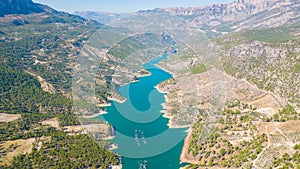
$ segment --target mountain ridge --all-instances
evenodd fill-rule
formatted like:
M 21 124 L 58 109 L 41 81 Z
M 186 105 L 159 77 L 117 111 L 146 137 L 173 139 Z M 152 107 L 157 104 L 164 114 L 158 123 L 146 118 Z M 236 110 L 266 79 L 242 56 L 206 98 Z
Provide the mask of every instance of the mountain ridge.
M 114 21 L 122 18 L 127 17 L 133 15 L 130 13 L 111 13 L 107 12 L 93 11 L 75 11 L 74 14 L 77 15 L 81 16 L 81 17 L 90 19 L 98 21 L 100 23 L 104 24 L 108 24 Z
M 138 11 L 138 14 L 141 14 L 149 12 L 161 13 L 173 15 L 182 17 L 187 18 L 188 21 L 192 23 L 197 27 L 201 27 L 205 25 L 211 27 L 215 27 L 221 25 L 225 23 L 229 24 L 230 30 L 237 30 L 253 28 L 261 26 L 265 27 L 269 27 L 280 26 L 286 24 L 294 23 L 299 21 L 299 15 L 296 11 L 300 9 L 300 5 L 299 1 L 295 0 L 238 0 L 231 3 L 225 4 L 215 4 L 203 7 L 189 7 L 167 8 L 157 8 L 153 10 L 142 11 Z M 271 20 L 269 23 L 264 21 L 269 19 Z M 257 23 L 258 21 L 263 22 L 263 24 Z M 255 23 L 253 26 L 251 22 Z
M 237 0 L 233 2 L 225 4 L 215 4 L 199 7 L 182 7 L 160 8 L 156 8 L 152 10 L 141 10 L 136 12 L 137 15 L 150 14 L 152 13 L 157 14 L 164 14 L 181 17 L 191 24 L 206 32 L 221 34 L 230 32 L 250 29 L 255 28 L 266 28 L 282 26 L 291 25 L 300 21 L 300 1 L 294 0 Z M 75 12 L 75 14 L 88 19 L 92 19 L 104 24 L 108 24 L 116 20 L 121 19 L 129 15 L 125 14 L 119 14 L 90 11 L 82 11 L 80 12 Z
M 0 3 L 0 16 L 2 17 L 6 15 L 13 14 L 24 14 L 41 13 L 46 11 L 45 6 L 40 4 L 35 3 L 31 0 L 1 0 Z

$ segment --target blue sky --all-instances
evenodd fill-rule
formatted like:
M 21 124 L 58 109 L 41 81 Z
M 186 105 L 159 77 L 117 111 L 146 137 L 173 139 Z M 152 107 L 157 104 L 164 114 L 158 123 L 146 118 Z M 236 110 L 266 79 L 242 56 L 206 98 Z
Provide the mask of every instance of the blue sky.
M 48 5 L 57 10 L 69 12 L 71 13 L 75 11 L 94 11 L 115 12 L 119 13 L 126 12 L 135 12 L 142 9 L 152 9 L 160 7 L 184 7 L 191 6 L 189 7 L 203 6 L 215 3 L 227 3 L 235 0 L 32 0 L 35 2 Z

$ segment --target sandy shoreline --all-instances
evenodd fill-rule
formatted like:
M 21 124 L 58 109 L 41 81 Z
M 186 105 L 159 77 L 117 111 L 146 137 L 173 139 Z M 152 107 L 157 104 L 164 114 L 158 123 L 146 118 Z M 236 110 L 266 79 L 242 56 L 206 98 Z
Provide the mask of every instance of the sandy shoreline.
M 111 166 L 112 168 L 113 169 L 122 169 L 122 164 L 118 164 L 120 165 L 115 165 Z
M 126 102 L 127 99 L 125 97 L 123 100 L 113 97 L 112 98 L 108 98 L 110 102 L 111 101 L 114 101 L 119 103 L 123 103 Z M 109 107 L 110 105 L 111 107 L 111 103 L 109 103 Z M 108 107 L 108 106 L 104 106 L 107 107 Z
M 170 92 L 163 90 L 163 89 L 159 87 L 159 83 L 158 85 L 154 87 L 161 93 L 166 94 L 164 95 L 165 99 L 165 103 L 162 103 L 164 110 L 160 111 L 163 113 L 163 117 L 167 118 L 169 119 L 168 124 L 167 124 L 169 128 L 188 128 L 187 133 L 187 135 L 184 140 L 184 144 L 181 151 L 180 158 L 180 162 L 188 163 L 192 164 L 196 164 L 198 162 L 195 160 L 191 160 L 187 157 L 188 153 L 188 149 L 192 134 L 192 130 L 190 125 L 178 125 L 174 124 L 173 120 L 174 116 L 172 114 L 171 116 L 169 112 L 171 108 L 172 107 L 167 106 L 167 102 L 168 104 L 170 102 L 167 96 L 167 94 Z M 166 72 L 170 73 L 173 76 L 171 77 L 176 77 L 176 74 L 164 68 L 163 66 L 156 64 L 156 66 Z M 187 167 L 182 167 L 179 169 L 183 169 Z
M 145 74 L 140 74 L 137 76 L 138 78 L 150 76 L 152 75 L 151 72 L 143 68 L 142 71 L 148 72 Z
M 108 113 L 104 110 L 100 110 L 100 112 L 92 115 L 86 115 L 80 116 L 83 118 L 94 118 L 100 115 L 106 114 Z
M 169 100 L 167 96 L 168 92 L 159 87 L 159 85 L 155 86 L 155 87 L 160 93 L 164 93 L 165 95 L 165 103 L 162 103 L 164 110 L 160 111 L 163 113 L 163 117 L 168 118 L 169 120 L 168 124 L 167 124 L 169 128 L 188 128 L 187 133 L 187 135 L 184 140 L 184 144 L 181 151 L 180 157 L 180 161 L 186 163 L 197 163 L 197 161 L 195 160 L 191 160 L 187 157 L 188 153 L 188 149 L 190 140 L 191 140 L 192 130 L 190 125 L 184 125 L 186 126 L 178 125 L 174 124 L 173 120 L 174 116 L 169 114 L 169 112 L 171 108 L 167 106 L 167 103 L 169 103 Z
M 164 110 L 160 111 L 163 113 L 163 117 L 167 118 L 169 119 L 168 124 L 167 124 L 169 128 L 188 128 L 187 133 L 187 135 L 184 140 L 184 144 L 182 148 L 180 156 L 180 160 L 181 162 L 190 163 L 194 163 L 197 162 L 189 159 L 188 160 L 187 154 L 188 156 L 188 151 L 189 143 L 191 138 L 192 132 L 191 126 L 189 125 L 181 126 L 183 125 L 177 125 L 171 120 L 175 117 L 171 115 L 167 112 L 170 110 L 170 107 L 167 106 L 167 104 L 169 101 L 167 97 L 168 92 L 163 90 L 158 85 L 154 87 L 161 93 L 164 93 L 165 95 L 165 103 L 162 103 Z
M 193 160 L 189 159 L 190 158 L 186 156 L 188 156 L 188 151 L 189 143 L 191 139 L 192 134 L 192 130 L 193 129 L 189 128 L 188 133 L 184 141 L 184 145 L 183 145 L 180 157 L 180 161 L 185 163 L 196 164 L 199 162 L 197 160 Z
M 177 76 L 172 72 L 166 69 L 162 66 L 158 64 L 156 64 L 157 67 L 168 73 L 172 75 L 172 77 L 173 77 Z
M 159 85 L 155 86 L 155 88 L 161 93 L 166 94 L 164 95 L 165 101 L 165 103 L 162 103 L 162 107 L 165 109 L 160 112 L 163 113 L 163 117 L 168 118 L 169 120 L 168 124 L 167 124 L 169 128 L 186 128 L 191 126 L 189 125 L 181 125 L 173 124 L 175 123 L 171 120 L 175 117 L 172 115 L 170 115 L 169 111 L 171 108 L 167 106 L 167 103 L 169 103 L 169 100 L 167 96 L 168 92 L 163 90 L 159 87 Z
M 170 102 L 167 96 L 168 92 L 169 91 L 164 91 L 163 89 L 159 87 L 159 84 L 154 87 L 158 92 L 159 92 L 164 94 L 165 102 L 161 104 L 164 110 L 161 111 L 162 114 L 163 112 L 163 117 L 167 118 L 169 119 L 168 124 L 167 124 L 169 128 L 188 128 L 187 132 L 187 136 L 185 137 L 184 142 L 180 156 L 180 161 L 183 162 L 189 163 L 193 163 L 193 161 L 189 160 L 186 156 L 188 150 L 190 139 L 192 133 L 191 130 L 190 125 L 178 125 L 173 123 L 174 116 L 169 113 L 169 110 L 172 108 L 167 106 L 168 105 L 166 104 Z M 172 77 L 176 76 L 175 74 L 156 64 L 156 66 L 166 72 L 170 73 L 172 76 Z M 121 100 L 114 98 L 109 98 L 109 100 L 115 101 L 121 103 L 123 103 L 127 100 Z M 107 107 L 111 105 L 111 103 L 106 103 L 108 104 L 100 104 L 97 106 L 103 107 Z M 150 71 L 148 74 L 145 74 L 137 77 L 143 77 L 149 76 L 151 75 Z M 136 80 L 122 85 L 120 86 L 124 86 L 128 84 L 137 82 L 140 80 Z
M 105 108 L 103 107 L 107 107 L 111 106 L 111 103 L 103 103 L 101 104 L 97 104 L 97 106 L 101 107 Z
M 152 75 L 151 72 L 150 72 L 147 70 L 143 68 L 142 70 L 148 72 L 145 74 L 139 74 L 135 76 L 138 78 L 140 78 L 150 76 Z M 139 79 L 135 80 L 132 80 L 126 83 L 122 84 L 117 84 L 121 86 L 119 87 L 122 87 L 132 83 L 135 83 L 139 81 Z
M 164 110 L 163 110 L 160 112 L 164 115 L 162 116 L 169 119 L 168 124 L 167 124 L 169 128 L 184 128 L 184 126 L 180 126 L 176 125 L 172 122 L 172 118 L 173 120 L 174 116 L 170 115 L 168 112 L 170 108 L 171 107 L 169 107 L 166 105 L 169 101 L 167 97 L 168 92 L 167 91 L 163 91 L 159 86 L 159 84 L 154 87 L 156 88 L 158 92 L 165 94 L 164 96 L 165 100 L 165 101 L 166 102 L 161 104 Z
M 115 136 L 108 136 L 101 139 L 105 140 L 111 140 L 115 138 Z M 115 148 L 113 149 L 115 149 L 119 148 L 117 147 Z

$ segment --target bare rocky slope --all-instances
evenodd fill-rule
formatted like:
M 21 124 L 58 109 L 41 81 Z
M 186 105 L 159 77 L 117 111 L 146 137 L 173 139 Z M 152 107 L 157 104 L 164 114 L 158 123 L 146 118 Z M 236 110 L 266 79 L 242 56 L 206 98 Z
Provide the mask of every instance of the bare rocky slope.
M 299 25 L 295 25 L 291 27 L 272 29 L 247 31 L 240 33 L 222 37 L 214 40 L 213 47 L 218 49 L 220 53 L 225 71 L 229 74 L 239 78 L 244 78 L 253 84 L 257 85 L 260 88 L 271 92 L 285 99 L 289 104 L 293 105 L 295 109 L 299 110 L 300 105 L 299 100 L 300 96 L 299 85 L 300 81 L 299 70 L 300 49 L 299 42 Z M 281 29 L 286 31 L 288 37 L 285 37 L 280 34 Z
M 163 8 L 159 8 L 152 10 L 144 11 L 140 11 L 137 13 L 154 12 L 162 13 L 180 16 L 186 18 L 196 26 L 199 27 L 213 27 L 218 28 L 218 26 L 226 30 L 237 30 L 253 28 L 260 27 L 274 27 L 283 25 L 287 24 L 296 23 L 299 21 L 299 14 L 300 2 L 296 0 L 238 0 L 231 3 L 225 4 L 214 4 L 209 6 L 203 7 L 193 7 Z

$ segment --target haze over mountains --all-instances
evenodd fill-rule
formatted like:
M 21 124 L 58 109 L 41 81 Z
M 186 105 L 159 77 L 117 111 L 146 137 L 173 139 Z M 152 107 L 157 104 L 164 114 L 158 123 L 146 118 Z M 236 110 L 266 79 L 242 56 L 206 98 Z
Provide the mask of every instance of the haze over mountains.
M 78 15 L 82 17 L 95 20 L 103 24 L 108 24 L 115 20 L 130 16 L 133 14 L 131 13 L 110 13 L 106 12 L 88 11 L 77 11 L 73 13 L 76 15 Z
M 184 18 L 188 21 L 192 23 L 197 27 L 208 28 L 218 28 L 224 31 L 230 31 L 237 30 L 254 28 L 259 27 L 276 27 L 284 25 L 296 23 L 300 21 L 299 15 L 300 11 L 300 2 L 297 0 L 238 0 L 232 3 L 224 4 L 215 4 L 203 7 L 189 7 L 167 8 L 158 8 L 151 10 L 142 10 L 137 12 L 137 14 L 149 13 L 149 12 L 175 15 Z M 74 13 L 83 17 L 96 20 L 102 23 L 109 23 L 113 21 L 125 17 L 129 14 L 108 14 L 100 12 L 76 12 Z
M 185 18 L 189 22 L 193 23 L 195 26 L 206 29 L 207 28 L 217 28 L 230 31 L 235 30 L 247 29 L 259 27 L 276 27 L 300 22 L 299 14 L 300 12 L 300 2 L 297 0 L 238 0 L 234 2 L 226 4 L 215 4 L 203 7 L 188 7 L 166 8 L 158 8 L 151 10 L 142 10 L 137 12 L 137 14 L 149 13 L 150 12 L 174 15 Z M 2 0 L 0 3 L 0 16 L 3 16 L 7 14 L 22 14 L 39 13 L 51 10 L 51 8 L 40 4 L 34 3 L 30 0 Z M 74 13 L 88 19 L 93 19 L 99 21 L 100 23 L 107 24 L 115 20 L 133 15 L 133 13 L 110 13 L 94 11 L 78 11 Z
M 189 74 L 177 76 L 161 84 L 161 88 L 167 90 L 166 113 L 171 114 L 170 120 L 176 125 L 188 124 L 191 128 L 183 153 L 184 161 L 192 163 L 191 168 L 202 167 L 236 168 L 243 167 L 262 169 L 287 165 L 300 167 L 299 151 L 294 151 L 300 147 L 300 87 L 300 4 L 299 0 L 240 0 L 227 4 L 217 4 L 204 7 L 176 8 L 160 8 L 144 11 L 139 11 L 135 14 L 115 14 L 99 12 L 76 12 L 79 16 L 57 11 L 45 5 L 34 3 L 30 0 L 0 0 L 0 117 L 5 119 L 0 122 L 0 168 L 5 164 L 12 168 L 24 168 L 24 166 L 40 168 L 62 167 L 73 168 L 107 167 L 109 165 L 118 163 L 117 156 L 113 153 L 98 147 L 90 137 L 82 133 L 62 130 L 63 128 L 83 130 L 79 125 L 94 124 L 100 122 L 82 118 L 80 123 L 77 117 L 83 115 L 89 116 L 97 114 L 104 107 L 98 107 L 90 111 L 85 111 L 92 103 L 72 97 L 73 83 L 80 83 L 82 91 L 88 91 L 92 85 L 79 76 L 74 75 L 75 68 L 87 73 L 96 68 L 95 87 L 95 97 L 85 96 L 99 105 L 108 105 L 109 99 L 122 100 L 114 88 L 148 74 L 140 69 L 140 65 L 151 58 L 171 50 L 173 58 L 165 60 L 160 66 L 179 74 L 186 71 L 175 71 L 179 68 L 188 69 Z M 167 33 L 144 33 L 144 28 L 136 35 L 133 29 L 127 29 L 124 25 L 128 23 L 142 23 L 143 15 L 148 17 L 150 26 L 161 28 L 165 26 L 176 29 L 178 25 L 175 18 L 190 24 L 199 29 L 187 37 L 197 48 L 203 32 L 210 42 L 207 48 L 215 50 L 222 67 L 215 75 L 225 76 L 228 89 L 222 93 L 229 93 L 226 102 L 216 134 L 206 141 L 201 140 L 206 108 L 210 106 L 210 82 L 209 74 L 213 72 L 205 65 L 195 51 Z M 198 98 L 193 97 L 197 86 L 203 86 Z M 92 133 L 96 136 L 105 137 L 115 132 Z M 103 25 L 118 21 L 122 21 L 115 27 Z M 25 155 L 19 151 L 18 147 L 27 147 Z M 179 25 L 183 28 L 182 35 L 189 31 L 189 27 Z M 126 78 L 114 82 L 114 77 L 120 77 L 124 74 Z M 74 110 L 74 104 L 79 104 L 80 111 Z M 110 124 L 104 123 L 105 128 L 112 128 Z M 141 19 L 131 22 L 130 17 Z M 148 28 L 147 24 L 135 27 Z M 133 63 L 129 69 L 125 66 L 129 63 Z M 183 77 L 184 81 L 178 81 L 177 77 Z M 111 143 L 105 142 L 105 146 L 109 147 Z M 164 18 L 170 19 L 166 25 Z M 30 146 L 26 146 L 25 142 L 30 143 Z M 158 27 L 156 21 L 160 21 Z
M 236 22 L 230 25 L 230 28 L 235 29 L 246 29 L 258 27 L 273 27 L 280 26 L 286 24 L 290 24 L 299 22 L 300 1 L 296 0 L 238 0 L 234 2 L 227 4 L 219 4 L 211 5 L 206 7 L 190 8 L 168 8 L 156 9 L 152 12 L 158 12 L 191 17 L 189 20 L 197 26 L 206 25 L 213 26 L 217 26 L 223 23 L 230 22 Z

